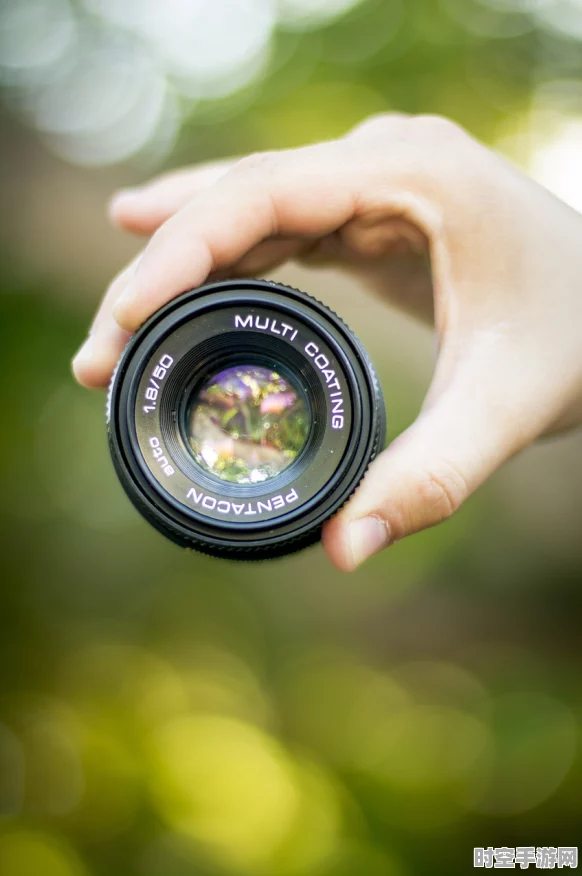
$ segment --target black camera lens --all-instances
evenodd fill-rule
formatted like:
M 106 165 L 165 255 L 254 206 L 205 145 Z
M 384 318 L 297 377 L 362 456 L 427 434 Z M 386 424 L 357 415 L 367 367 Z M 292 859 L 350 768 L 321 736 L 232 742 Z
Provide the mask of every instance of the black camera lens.
M 148 521 L 178 544 L 217 556 L 252 560 L 283 555 L 311 544 L 319 538 L 323 523 L 347 501 L 383 444 L 385 429 L 384 403 L 374 371 L 357 338 L 335 314 L 307 294 L 276 283 L 256 280 L 234 280 L 210 284 L 183 294 L 155 314 L 133 337 L 118 363 L 109 392 L 107 410 L 109 442 L 115 468 L 129 498 Z

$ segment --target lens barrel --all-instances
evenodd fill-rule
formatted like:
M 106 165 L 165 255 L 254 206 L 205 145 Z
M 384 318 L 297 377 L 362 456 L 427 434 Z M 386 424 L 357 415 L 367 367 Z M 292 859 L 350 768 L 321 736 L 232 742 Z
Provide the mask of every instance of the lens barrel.
M 135 507 L 160 532 L 182 546 L 223 558 L 257 560 L 294 552 L 318 540 L 323 523 L 344 505 L 383 445 L 385 434 L 384 404 L 376 375 L 362 346 L 347 326 L 327 307 L 299 290 L 264 280 L 231 280 L 207 285 L 185 293 L 152 316 L 127 345 L 112 379 L 107 402 L 108 441 L 118 477 Z

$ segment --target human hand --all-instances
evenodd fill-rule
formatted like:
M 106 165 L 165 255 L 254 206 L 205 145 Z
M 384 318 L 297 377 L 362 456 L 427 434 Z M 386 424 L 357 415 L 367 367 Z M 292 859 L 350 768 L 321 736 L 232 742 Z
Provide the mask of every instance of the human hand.
M 140 234 L 153 234 L 142 255 L 113 281 L 96 316 L 89 339 L 73 362 L 77 379 L 86 386 L 105 386 L 128 337 L 158 308 L 185 290 L 222 276 L 262 275 L 289 259 L 332 262 L 355 272 L 394 305 L 434 322 L 438 343 L 438 357 L 432 382 L 418 419 L 377 458 L 351 501 L 324 527 L 323 545 L 337 568 L 350 571 L 374 553 L 405 536 L 446 519 L 504 461 L 540 437 L 582 424 L 582 217 L 452 123 L 440 118 L 392 116 L 374 117 L 341 139 L 299 149 L 254 155 L 236 162 L 203 167 L 168 175 L 141 189 L 119 195 L 112 203 L 113 221 Z

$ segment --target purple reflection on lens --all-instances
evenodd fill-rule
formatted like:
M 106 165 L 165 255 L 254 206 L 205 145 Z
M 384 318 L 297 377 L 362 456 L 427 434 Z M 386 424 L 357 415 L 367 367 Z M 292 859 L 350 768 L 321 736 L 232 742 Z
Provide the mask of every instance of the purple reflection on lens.
M 200 466 L 224 480 L 241 484 L 259 483 L 275 476 L 287 468 L 301 451 L 307 439 L 311 423 L 306 398 L 298 382 L 282 376 L 274 369 L 252 364 L 241 364 L 224 369 L 212 376 L 194 395 L 190 402 L 187 415 L 188 439 L 195 459 Z

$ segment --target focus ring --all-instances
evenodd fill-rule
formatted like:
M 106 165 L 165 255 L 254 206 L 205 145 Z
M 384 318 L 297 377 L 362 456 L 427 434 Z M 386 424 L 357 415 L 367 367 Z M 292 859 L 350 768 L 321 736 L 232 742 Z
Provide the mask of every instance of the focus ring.
M 140 513 L 165 536 L 186 548 L 210 555 L 239 560 L 262 560 L 298 551 L 316 542 L 320 537 L 324 523 L 345 505 L 360 485 L 372 461 L 378 454 L 384 441 L 385 421 L 383 398 L 376 373 L 356 336 L 339 316 L 312 296 L 293 287 L 268 281 L 236 280 L 208 285 L 180 296 L 151 317 L 130 341 L 117 363 L 109 388 L 106 409 L 109 447 L 118 476 L 129 498 Z M 333 347 L 337 344 L 351 363 L 350 380 L 357 380 L 355 385 L 348 383 L 349 393 L 356 392 L 364 411 L 362 425 L 350 435 L 350 455 L 347 459 L 344 480 L 334 481 L 326 493 L 303 513 L 303 505 L 298 505 L 288 523 L 283 515 L 274 518 L 272 527 L 266 527 L 264 522 L 236 526 L 240 521 L 233 521 L 231 532 L 220 520 L 220 526 L 210 518 L 201 519 L 186 507 L 183 511 L 168 503 L 162 480 L 156 490 L 150 487 L 136 465 L 139 452 L 131 438 L 132 408 L 128 401 L 131 396 L 130 389 L 146 365 L 145 355 L 151 356 L 173 320 L 182 319 L 175 325 L 182 325 L 187 317 L 174 316 L 175 312 L 185 313 L 185 305 L 213 317 L 213 300 L 231 303 L 230 292 L 234 301 L 246 301 L 250 312 L 255 305 L 278 307 L 277 300 L 284 300 L 283 314 L 297 307 L 296 321 L 298 326 L 314 323 Z M 270 305 L 269 292 L 273 293 L 274 304 Z M 153 337 L 159 338 L 155 348 Z

